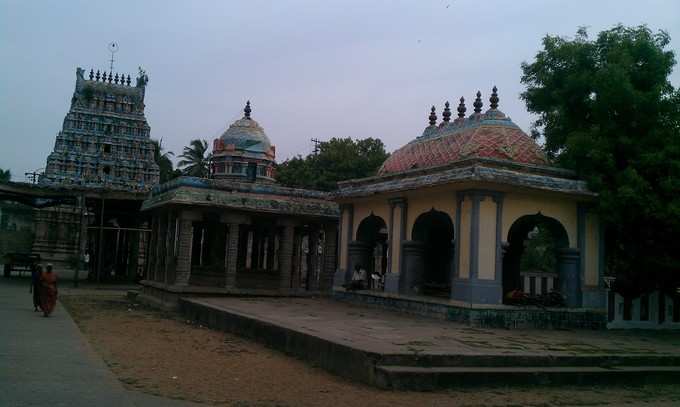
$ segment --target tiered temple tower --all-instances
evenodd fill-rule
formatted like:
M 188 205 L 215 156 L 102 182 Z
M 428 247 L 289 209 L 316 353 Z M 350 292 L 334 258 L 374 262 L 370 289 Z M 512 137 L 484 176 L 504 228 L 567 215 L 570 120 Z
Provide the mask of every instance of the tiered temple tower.
M 75 89 L 71 102 L 71 107 L 64 120 L 62 129 L 57 136 L 53 153 L 48 156 L 46 169 L 40 180 L 41 184 L 60 186 L 70 186 L 139 192 L 149 189 L 159 181 L 159 169 L 154 160 L 154 146 L 150 139 L 150 129 L 144 114 L 144 97 L 148 77 L 142 69 L 133 86 L 130 76 L 90 70 L 88 80 L 85 76 L 85 70 L 77 67 Z

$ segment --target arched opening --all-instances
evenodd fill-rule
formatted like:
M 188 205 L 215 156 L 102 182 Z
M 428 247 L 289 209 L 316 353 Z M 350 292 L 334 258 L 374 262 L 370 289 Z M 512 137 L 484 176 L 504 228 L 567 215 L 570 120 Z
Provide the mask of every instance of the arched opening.
M 531 296 L 537 296 L 555 291 L 566 295 L 560 287 L 564 277 L 562 264 L 565 260 L 562 252 L 569 247 L 568 235 L 563 225 L 558 220 L 539 214 L 522 216 L 514 222 L 510 228 L 503 258 L 503 283 L 504 303 L 516 303 L 517 297 L 523 297 L 520 293 Z
M 382 286 L 387 267 L 387 246 L 388 236 L 386 222 L 380 217 L 372 214 L 360 222 L 357 231 L 356 240 L 361 244 L 363 253 L 362 258 L 355 263 L 354 266 L 359 266 L 365 269 L 367 273 L 367 284 L 369 288 L 382 290 Z M 371 278 L 372 274 L 377 274 L 380 278 Z
M 414 224 L 412 234 L 412 241 L 422 243 L 422 271 L 411 280 L 411 284 L 420 285 L 420 294 L 434 296 L 449 297 L 450 293 L 454 253 L 454 226 L 450 218 L 446 213 L 434 209 L 430 211 L 419 215 Z

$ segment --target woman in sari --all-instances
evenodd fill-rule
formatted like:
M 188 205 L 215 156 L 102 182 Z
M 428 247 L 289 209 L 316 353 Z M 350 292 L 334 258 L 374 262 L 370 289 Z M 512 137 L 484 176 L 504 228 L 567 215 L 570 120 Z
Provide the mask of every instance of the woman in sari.
M 33 268 L 31 278 L 31 286 L 29 292 L 32 293 L 33 297 L 34 312 L 38 312 L 41 308 L 41 300 L 40 296 L 41 286 L 41 281 L 42 269 L 40 265 L 35 265 Z
M 52 270 L 52 265 L 48 264 L 45 272 L 42 273 L 40 281 L 41 281 L 41 307 L 44 313 L 44 317 L 48 317 L 52 312 L 56 304 L 57 296 L 57 276 Z

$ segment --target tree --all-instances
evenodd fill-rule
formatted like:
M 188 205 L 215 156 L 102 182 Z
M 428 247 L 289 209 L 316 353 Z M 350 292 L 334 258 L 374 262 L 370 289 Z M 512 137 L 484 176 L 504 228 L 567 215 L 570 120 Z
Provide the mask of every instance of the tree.
M 673 88 L 668 78 L 676 62 L 674 52 L 668 49 L 670 38 L 665 31 L 653 32 L 645 26 L 629 27 L 618 25 L 591 40 L 583 27 L 572 40 L 548 35 L 543 40 L 543 48 L 532 63 L 522 63 L 522 80 L 527 90 L 522 94 L 529 111 L 540 115 L 533 125 L 544 139 L 546 152 L 561 166 L 575 170 L 599 196 L 596 207 L 605 228 L 608 274 L 617 275 L 618 291 L 633 294 L 661 287 L 672 290 L 680 285 L 680 251 L 676 248 L 680 237 L 680 92 Z
M 176 177 L 175 172 L 173 169 L 173 164 L 170 158 L 174 153 L 170 151 L 164 152 L 163 153 L 162 140 L 155 140 L 153 139 L 151 140 L 154 145 L 154 159 L 156 163 L 159 167 L 160 177 L 160 183 L 164 183 Z
M 381 140 L 372 138 L 356 140 L 349 138 L 333 138 L 328 141 L 320 143 L 318 153 L 311 154 L 306 157 L 298 156 L 287 160 L 277 166 L 277 179 L 281 184 L 289 186 L 329 191 L 337 188 L 337 182 L 349 179 L 360 178 L 373 175 L 389 155 L 385 151 L 384 145 Z
M 208 144 L 206 140 L 196 139 L 191 141 L 189 146 L 184 147 L 183 152 L 179 157 L 182 158 L 177 165 L 182 168 L 183 174 L 196 177 L 207 178 L 209 175 L 209 163 L 212 157 L 212 153 L 208 153 Z
M 11 172 L 8 168 L 7 170 L 0 169 L 0 183 L 6 183 L 10 182 L 11 178 Z

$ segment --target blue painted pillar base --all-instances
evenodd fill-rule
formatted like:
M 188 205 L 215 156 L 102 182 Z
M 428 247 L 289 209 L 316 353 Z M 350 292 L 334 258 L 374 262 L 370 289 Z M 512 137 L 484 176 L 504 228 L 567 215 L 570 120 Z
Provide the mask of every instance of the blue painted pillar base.
M 452 282 L 451 299 L 454 300 L 478 304 L 502 304 L 503 294 L 502 283 L 496 280 L 466 279 L 457 279 Z
M 589 287 L 585 286 L 582 291 L 582 307 L 587 308 L 601 309 L 605 309 L 607 305 L 607 290 L 603 287 Z
M 580 308 L 582 305 L 582 297 L 580 275 L 580 250 L 573 248 L 559 249 L 558 258 L 558 264 L 559 284 L 560 292 L 565 298 L 566 305 L 571 308 Z
M 399 287 L 400 273 L 387 273 L 385 276 L 384 292 L 388 293 L 399 294 Z
M 425 270 L 425 261 L 424 257 L 425 251 L 425 247 L 424 243 L 415 241 L 406 241 L 402 243 L 403 271 L 400 277 L 399 292 L 408 295 L 422 295 L 423 278 Z
M 346 277 L 347 275 L 346 270 L 340 269 L 339 269 L 334 273 L 333 280 L 333 286 L 336 287 L 340 287 L 346 284 Z

